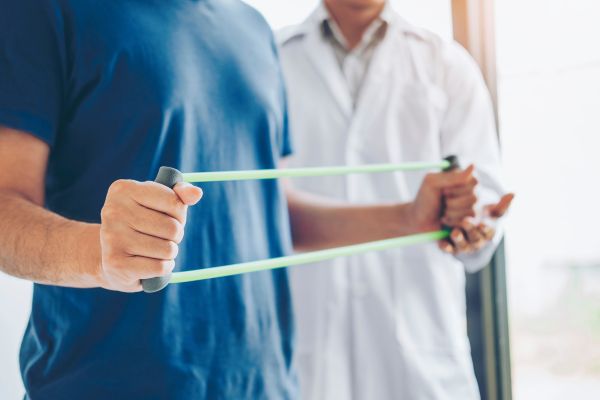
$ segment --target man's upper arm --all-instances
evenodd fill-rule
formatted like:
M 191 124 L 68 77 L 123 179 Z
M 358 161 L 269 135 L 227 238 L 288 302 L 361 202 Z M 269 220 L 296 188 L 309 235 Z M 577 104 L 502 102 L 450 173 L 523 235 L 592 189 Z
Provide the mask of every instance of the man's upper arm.
M 59 128 L 67 95 L 67 62 L 68 58 L 64 32 L 69 31 L 63 26 L 64 20 L 58 7 L 60 2 L 41 0 L 20 0 L 14 1 L 2 2 L 0 16 L 0 125 L 29 133 L 52 146 Z
M 475 165 L 477 177 L 480 183 L 477 191 L 478 207 L 497 202 L 504 191 L 501 175 L 500 153 L 493 106 L 490 95 L 482 75 L 476 63 L 464 49 L 456 43 L 447 47 L 444 55 L 445 77 L 445 90 L 448 96 L 448 105 L 445 117 L 442 123 L 441 142 L 444 154 L 456 154 L 464 166 L 471 163 Z M 489 261 L 502 236 L 501 225 L 496 225 L 497 233 L 492 241 L 480 251 L 472 254 L 458 256 L 469 272 L 475 272 L 486 265 Z
M 62 100 L 64 96 L 65 68 L 65 49 L 61 33 L 63 29 L 59 15 L 52 2 L 29 0 L 3 2 L 0 14 L 0 84 L 0 191 L 13 193 L 40 205 L 44 204 L 44 184 L 49 148 L 54 142 L 60 119 Z
M 44 205 L 44 198 L 45 176 L 49 153 L 49 144 L 28 133 L 5 127 L 0 126 L 0 192 L 7 192 L 16 194 L 38 205 Z
M 441 129 L 441 143 L 444 154 L 456 154 L 465 166 L 472 163 L 476 166 L 476 173 L 483 188 L 488 192 L 485 197 L 492 196 L 484 200 L 488 202 L 497 201 L 503 190 L 500 175 L 500 153 L 493 106 L 490 95 L 478 66 L 464 49 L 455 44 L 447 48 L 445 52 L 445 88 L 448 98 L 448 105 Z

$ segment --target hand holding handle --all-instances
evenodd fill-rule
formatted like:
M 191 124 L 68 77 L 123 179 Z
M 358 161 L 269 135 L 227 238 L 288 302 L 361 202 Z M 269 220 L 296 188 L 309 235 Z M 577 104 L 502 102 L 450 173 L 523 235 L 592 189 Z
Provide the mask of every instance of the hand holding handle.
M 172 189 L 177 183 L 183 182 L 183 174 L 177 169 L 164 166 L 160 168 L 155 180 L 155 182 L 162 184 Z M 141 281 L 144 292 L 148 293 L 152 293 L 160 291 L 168 285 L 171 279 L 171 272 L 167 275 L 148 279 L 142 279 Z

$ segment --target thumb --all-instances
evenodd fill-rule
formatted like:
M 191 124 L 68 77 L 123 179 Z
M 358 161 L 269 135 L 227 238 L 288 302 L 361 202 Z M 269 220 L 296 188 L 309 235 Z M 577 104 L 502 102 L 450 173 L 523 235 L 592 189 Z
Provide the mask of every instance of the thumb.
M 473 174 L 475 170 L 475 166 L 472 164 L 470 164 L 467 168 L 461 171 L 457 171 L 461 179 L 462 178 L 464 180 L 468 180 L 473 177 Z
M 484 215 L 490 217 L 495 218 L 499 218 L 503 216 L 507 211 L 511 204 L 515 196 L 513 193 L 509 193 L 502 196 L 501 200 L 496 204 L 492 204 L 485 206 L 483 211 Z
M 178 196 L 184 204 L 189 206 L 194 205 L 202 198 L 203 194 L 202 189 L 196 186 L 190 184 L 186 182 L 182 182 L 176 184 L 173 189 Z
M 456 170 L 434 174 L 437 179 L 435 183 L 437 187 L 442 188 L 449 188 L 458 186 L 462 186 L 470 183 L 474 179 L 475 179 L 473 175 L 474 171 L 474 165 L 469 165 L 466 169 L 462 170 Z
M 462 186 L 467 184 L 474 179 L 473 173 L 475 167 L 471 165 L 464 170 L 459 170 L 457 169 L 449 171 L 431 173 L 427 174 L 423 183 L 428 187 L 432 189 L 438 190 Z

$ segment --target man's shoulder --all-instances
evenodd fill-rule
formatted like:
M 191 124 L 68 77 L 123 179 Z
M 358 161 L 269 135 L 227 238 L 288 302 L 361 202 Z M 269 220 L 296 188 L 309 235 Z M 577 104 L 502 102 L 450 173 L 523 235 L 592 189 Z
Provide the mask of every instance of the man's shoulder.
M 396 34 L 401 35 L 401 40 L 406 40 L 414 51 L 413 55 L 440 66 L 450 67 L 456 64 L 469 64 L 473 63 L 472 57 L 468 53 L 460 44 L 450 37 L 445 37 L 428 29 L 412 24 L 401 17 L 397 15 L 396 23 L 399 27 Z
M 300 43 L 306 36 L 308 32 L 306 31 L 308 30 L 305 23 L 287 26 L 276 31 L 275 35 L 277 43 L 280 48 L 286 48 L 291 46 L 296 43 Z
M 324 19 L 325 12 L 323 7 L 321 6 L 316 8 L 307 16 L 305 20 L 297 24 L 291 25 L 278 30 L 276 33 L 276 39 L 280 48 L 284 48 L 292 47 L 296 44 L 301 43 L 309 34 L 313 33 L 319 29 L 320 23 Z
M 392 22 L 396 27 L 395 32 L 399 40 L 405 40 L 414 47 L 439 52 L 444 51 L 448 46 L 452 46 L 452 40 L 446 39 L 440 35 L 426 28 L 414 24 L 405 19 L 398 14 L 394 12 Z
M 296 25 L 291 25 L 280 29 L 275 32 L 277 43 L 281 46 L 287 43 L 291 40 L 299 38 L 304 36 L 303 30 L 301 28 L 301 24 L 294 24 Z

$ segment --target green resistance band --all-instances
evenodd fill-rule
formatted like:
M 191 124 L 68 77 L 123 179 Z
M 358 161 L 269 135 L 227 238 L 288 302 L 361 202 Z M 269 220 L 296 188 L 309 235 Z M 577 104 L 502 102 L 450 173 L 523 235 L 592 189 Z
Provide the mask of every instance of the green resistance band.
M 429 163 L 425 162 L 417 162 L 398 164 L 374 164 L 358 166 L 345 166 L 323 167 L 273 169 L 256 170 L 232 171 L 183 173 L 183 181 L 191 183 L 252 180 L 305 177 L 313 177 L 330 176 L 352 174 L 377 173 L 425 170 L 446 169 L 451 166 L 451 162 L 447 160 Z
M 444 230 L 425 233 L 347 246 L 269 259 L 229 265 L 173 273 L 170 279 L 169 283 L 174 284 L 217 278 L 248 273 L 275 269 L 329 260 L 340 257 L 362 254 L 368 252 L 379 251 L 424 243 L 443 239 L 448 237 L 448 231 Z
M 439 231 L 353 245 L 265 260 L 174 273 L 159 277 L 141 280 L 143 289 L 147 293 L 160 291 L 170 283 L 180 283 L 228 276 L 246 273 L 273 269 L 333 259 L 337 257 L 353 255 L 422 243 L 442 239 L 448 236 L 448 230 Z M 205 182 L 230 181 L 306 177 L 341 175 L 361 173 L 376 173 L 438 169 L 448 171 L 458 167 L 458 159 L 454 156 L 450 156 L 439 162 L 417 162 L 398 164 L 376 164 L 357 166 L 343 166 L 304 168 L 254 170 L 238 171 L 204 172 L 182 173 L 176 169 L 168 167 L 161 167 L 155 181 L 171 188 L 180 182 L 198 183 Z

